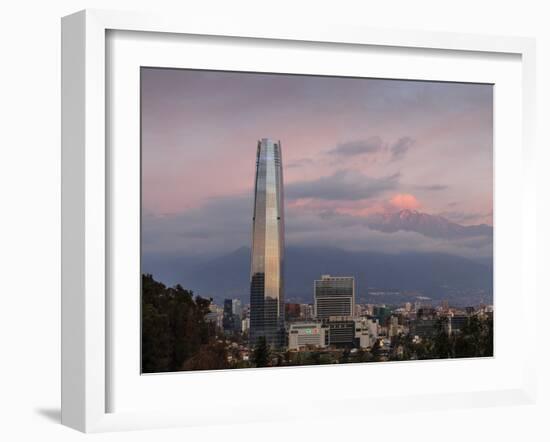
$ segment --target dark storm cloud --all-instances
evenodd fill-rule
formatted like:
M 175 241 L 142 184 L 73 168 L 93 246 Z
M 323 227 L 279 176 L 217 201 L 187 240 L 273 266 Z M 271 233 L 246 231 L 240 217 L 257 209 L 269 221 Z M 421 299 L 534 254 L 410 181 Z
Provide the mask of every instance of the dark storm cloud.
M 374 178 L 367 176 L 360 172 L 353 170 L 340 170 L 329 176 L 323 176 L 317 179 L 309 181 L 304 181 L 288 184 L 285 189 L 285 194 L 289 199 L 309 198 L 313 198 L 325 200 L 360 200 L 373 197 L 390 190 L 396 189 L 398 185 L 399 173 L 379 178 Z
M 406 136 L 396 141 L 390 148 L 392 156 L 392 160 L 397 160 L 401 158 L 405 155 L 415 142 L 413 138 Z
M 329 154 L 337 156 L 349 157 L 354 156 L 366 154 L 379 152 L 384 148 L 384 144 L 382 139 L 378 136 L 374 136 L 364 140 L 357 140 L 339 144 L 336 148 L 328 151 Z

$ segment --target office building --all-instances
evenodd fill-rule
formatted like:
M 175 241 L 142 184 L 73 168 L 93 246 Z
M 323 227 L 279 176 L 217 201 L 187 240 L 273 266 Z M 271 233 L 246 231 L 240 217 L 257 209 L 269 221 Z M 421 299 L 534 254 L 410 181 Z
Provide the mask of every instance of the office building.
M 300 318 L 305 320 L 309 320 L 314 318 L 314 309 L 313 305 L 309 304 L 300 304 Z
M 355 285 L 353 277 L 335 277 L 328 275 L 322 275 L 321 280 L 314 280 L 314 314 L 317 319 L 327 319 L 331 316 L 353 316 L 355 312 Z
M 241 317 L 243 316 L 243 312 L 242 303 L 239 299 L 233 299 L 232 302 L 232 312 L 233 314 L 238 316 Z
M 280 142 L 265 138 L 258 141 L 257 150 L 253 220 L 252 233 L 252 249 L 250 283 L 250 344 L 254 346 L 259 337 L 264 336 L 271 347 L 282 347 L 285 342 L 284 289 L 283 267 L 284 243 L 284 212 L 283 179 L 281 148 Z
M 244 333 L 248 333 L 248 332 L 250 328 L 250 318 L 246 317 L 247 318 L 242 319 L 241 324 L 241 332 Z
M 205 319 L 207 321 L 211 323 L 215 324 L 216 327 L 223 328 L 223 308 L 220 307 L 214 304 L 210 304 L 210 312 L 206 314 Z
M 329 345 L 336 347 L 357 347 L 355 328 L 356 330 L 356 325 L 354 319 L 351 317 L 344 317 L 332 316 L 329 320 L 324 322 L 328 327 L 329 333 L 329 337 L 328 341 Z
M 327 327 L 328 331 L 328 339 L 327 344 L 334 347 L 342 347 L 367 348 L 371 347 L 378 338 L 378 322 L 376 319 L 363 317 L 344 317 L 333 316 L 326 320 L 322 321 L 323 325 Z
M 384 325 L 385 326 L 390 317 L 392 313 L 392 310 L 388 307 L 387 307 L 383 305 L 381 306 L 374 306 L 373 309 L 373 316 L 377 318 L 379 321 L 380 325 Z
M 397 336 L 401 333 L 401 329 L 399 325 L 399 321 L 397 316 L 396 316 L 391 315 L 389 319 L 387 327 L 388 328 L 387 335 L 390 338 Z
M 467 315 L 458 315 L 454 314 L 456 315 L 451 315 L 447 317 L 448 323 L 448 332 L 449 334 L 453 333 L 457 333 L 461 331 L 463 328 L 467 326 L 469 318 Z
M 225 333 L 232 333 L 235 329 L 233 310 L 233 299 L 224 299 L 223 318 L 223 329 Z
M 417 319 L 411 322 L 411 336 L 417 336 L 420 338 L 432 338 L 436 335 L 438 331 L 437 326 L 437 319 L 435 318 L 418 317 Z
M 355 342 L 358 347 L 363 348 L 367 348 L 372 347 L 378 338 L 378 324 L 376 319 L 368 318 L 355 318 Z

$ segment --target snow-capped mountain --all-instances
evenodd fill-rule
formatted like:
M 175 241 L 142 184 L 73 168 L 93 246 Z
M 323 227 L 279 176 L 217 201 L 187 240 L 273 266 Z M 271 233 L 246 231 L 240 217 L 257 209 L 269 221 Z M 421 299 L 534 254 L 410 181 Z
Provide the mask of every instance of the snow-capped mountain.
M 441 216 L 428 214 L 412 210 L 406 209 L 398 212 L 372 215 L 368 219 L 368 226 L 372 229 L 384 232 L 391 233 L 399 231 L 409 231 L 416 232 L 429 237 L 447 239 L 457 239 L 479 237 L 486 237 L 491 238 L 494 230 L 491 226 L 484 224 L 465 226 L 452 222 Z

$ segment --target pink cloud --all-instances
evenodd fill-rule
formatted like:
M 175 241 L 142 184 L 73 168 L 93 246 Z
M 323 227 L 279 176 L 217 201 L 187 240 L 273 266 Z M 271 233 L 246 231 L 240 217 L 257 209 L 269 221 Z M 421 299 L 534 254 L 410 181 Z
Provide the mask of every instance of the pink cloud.
M 339 200 L 323 200 L 311 198 L 304 198 L 291 201 L 287 203 L 287 208 L 295 210 L 317 212 L 328 211 L 339 214 L 360 217 L 367 217 L 373 214 L 391 211 L 391 208 L 386 201 L 365 199 L 357 201 Z
M 406 209 L 412 210 L 414 209 L 418 209 L 421 205 L 417 198 L 411 194 L 397 194 L 390 199 L 390 204 L 396 208 L 401 210 Z

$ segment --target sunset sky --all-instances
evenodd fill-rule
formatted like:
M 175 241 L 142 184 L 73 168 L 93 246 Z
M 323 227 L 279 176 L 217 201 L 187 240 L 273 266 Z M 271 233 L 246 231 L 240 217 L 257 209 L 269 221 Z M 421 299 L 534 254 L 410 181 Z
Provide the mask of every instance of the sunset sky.
M 409 209 L 444 217 L 461 225 L 492 224 L 493 94 L 491 85 L 347 78 L 216 72 L 169 69 L 143 68 L 142 73 L 142 246 L 144 255 L 181 254 L 188 256 L 217 256 L 250 244 L 255 160 L 257 139 L 267 137 L 280 140 L 282 145 L 285 194 L 286 245 L 321 245 L 353 250 L 371 250 L 395 253 L 406 251 L 441 251 L 469 257 L 486 257 L 491 255 L 491 244 L 467 240 L 434 239 L 415 232 L 385 233 L 369 229 L 363 221 L 371 215 Z

